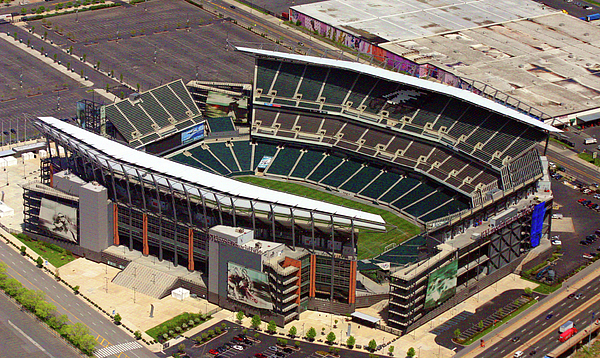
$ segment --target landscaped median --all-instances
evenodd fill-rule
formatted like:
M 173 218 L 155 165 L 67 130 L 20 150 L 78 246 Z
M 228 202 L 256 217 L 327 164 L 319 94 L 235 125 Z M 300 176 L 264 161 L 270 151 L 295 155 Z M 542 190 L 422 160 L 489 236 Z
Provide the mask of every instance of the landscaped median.
M 67 324 L 69 320 L 65 314 L 61 315 L 56 311 L 56 307 L 45 300 L 45 293 L 41 291 L 30 290 L 22 286 L 20 282 L 14 278 L 8 276 L 6 272 L 6 265 L 0 261 L 0 287 L 6 294 L 14 299 L 26 309 L 35 315 L 38 319 L 46 324 L 60 334 L 60 336 L 83 353 L 89 356 L 93 356 L 97 342 L 94 336 L 90 335 L 87 327 L 83 323 Z

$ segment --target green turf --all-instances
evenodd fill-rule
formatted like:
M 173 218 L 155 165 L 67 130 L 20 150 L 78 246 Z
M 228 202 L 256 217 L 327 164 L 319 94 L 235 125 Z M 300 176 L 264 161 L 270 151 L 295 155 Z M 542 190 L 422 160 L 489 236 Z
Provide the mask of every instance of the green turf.
M 381 254 L 386 246 L 393 243 L 400 243 L 411 237 L 417 235 L 420 231 L 416 225 L 388 211 L 318 190 L 310 188 L 300 184 L 273 180 L 252 176 L 238 177 L 236 179 L 247 183 L 293 194 L 338 205 L 371 213 L 380 215 L 386 222 L 390 229 L 384 233 L 366 230 L 364 229 L 360 230 L 358 244 L 358 260 L 374 257 Z

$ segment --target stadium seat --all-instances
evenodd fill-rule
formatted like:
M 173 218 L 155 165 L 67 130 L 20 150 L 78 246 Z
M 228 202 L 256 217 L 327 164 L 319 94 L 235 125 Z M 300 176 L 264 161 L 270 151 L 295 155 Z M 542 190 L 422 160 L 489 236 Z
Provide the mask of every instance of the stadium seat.
M 320 67 L 308 65 L 301 81 L 300 86 L 297 92 L 302 94 L 302 100 L 316 101 L 318 98 L 325 79 L 328 73 L 328 69 Z
M 322 184 L 333 187 L 338 187 L 347 180 L 361 168 L 361 163 L 351 160 L 346 160 L 332 172 L 319 182 Z
M 358 193 L 364 189 L 366 185 L 367 185 L 381 173 L 380 169 L 370 166 L 364 166 L 349 180 L 339 187 L 340 189 L 354 193 Z
M 277 71 L 278 71 L 280 63 L 278 61 L 268 60 L 261 58 L 257 58 L 257 75 L 256 89 L 262 89 L 263 96 L 268 94 Z
M 279 150 L 276 155 L 268 169 L 267 173 L 274 175 L 288 176 L 290 172 L 296 163 L 301 154 L 300 149 L 288 147 L 286 147 Z
M 277 97 L 281 97 L 292 98 L 296 92 L 296 89 L 304 71 L 306 65 L 291 63 L 283 62 L 280 67 L 272 89 L 277 91 Z
M 226 132 L 235 131 L 235 127 L 231 118 L 232 117 L 221 117 L 217 118 L 207 118 L 206 121 L 211 133 L 220 132 Z
M 235 160 L 231 151 L 230 147 L 227 146 L 225 142 L 215 142 L 208 144 L 210 150 L 216 158 L 217 158 L 228 168 L 230 172 L 234 173 L 240 171 L 240 169 L 237 164 Z
M 396 184 L 401 177 L 400 175 L 395 173 L 389 172 L 383 173 L 361 191 L 360 190 L 359 194 L 376 200 L 392 186 Z
M 342 162 L 342 158 L 334 155 L 329 155 L 324 159 L 307 179 L 315 182 L 320 182 L 326 175 L 330 173 Z
M 251 169 L 255 170 L 260 162 L 264 156 L 269 156 L 273 157 L 276 154 L 277 150 L 277 146 L 272 144 L 262 143 L 256 143 L 254 150 L 254 159 L 253 166 L 255 166 Z
M 252 151 L 252 147 L 247 139 L 243 141 L 236 141 L 232 142 L 233 146 L 233 151 L 237 159 L 239 166 L 242 171 L 250 171 L 251 169 Z
M 306 178 L 314 168 L 316 168 L 320 162 L 324 159 L 323 152 L 311 150 L 307 150 L 309 151 L 304 152 L 301 157 L 293 171 L 290 175 L 293 177 L 300 179 L 306 179 Z

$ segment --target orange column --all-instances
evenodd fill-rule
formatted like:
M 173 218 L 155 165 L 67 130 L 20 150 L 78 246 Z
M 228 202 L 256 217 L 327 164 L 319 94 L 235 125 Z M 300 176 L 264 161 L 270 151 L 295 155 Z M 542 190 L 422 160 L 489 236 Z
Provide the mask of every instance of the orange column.
M 193 251 L 193 231 L 190 227 L 188 230 L 188 270 L 192 271 L 194 270 Z
M 114 245 L 119 245 L 119 241 L 118 224 L 118 208 L 117 204 L 113 204 L 113 241 Z
M 351 261 L 350 266 L 350 271 L 349 292 L 349 303 L 351 304 L 355 303 L 356 292 L 356 288 L 357 266 L 357 262 L 355 261 Z
M 309 293 L 309 297 L 315 297 L 316 285 L 315 286 L 316 274 L 316 256 L 312 253 L 310 260 L 310 276 Z
M 148 237 L 147 230 L 147 224 L 148 222 L 146 213 L 144 213 L 143 216 L 143 255 L 147 256 L 149 253 Z
M 53 175 L 54 169 L 52 164 L 50 164 L 49 167 L 50 184 L 50 187 L 53 187 Z

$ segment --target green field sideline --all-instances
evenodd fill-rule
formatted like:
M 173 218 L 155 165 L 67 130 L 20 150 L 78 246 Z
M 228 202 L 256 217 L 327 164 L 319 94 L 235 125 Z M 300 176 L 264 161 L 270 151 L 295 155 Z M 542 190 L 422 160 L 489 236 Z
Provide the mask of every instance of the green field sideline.
M 366 212 L 380 215 L 386 222 L 390 229 L 388 232 L 384 233 L 371 231 L 363 229 L 360 230 L 358 244 L 358 260 L 374 257 L 382 253 L 385 247 L 393 243 L 400 243 L 413 236 L 419 233 L 419 228 L 414 224 L 388 211 L 352 200 L 318 190 L 299 184 L 273 180 L 254 176 L 238 177 L 236 179 L 243 182 L 305 197 L 351 208 Z

